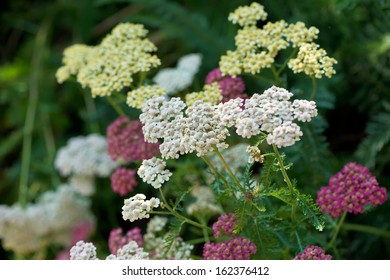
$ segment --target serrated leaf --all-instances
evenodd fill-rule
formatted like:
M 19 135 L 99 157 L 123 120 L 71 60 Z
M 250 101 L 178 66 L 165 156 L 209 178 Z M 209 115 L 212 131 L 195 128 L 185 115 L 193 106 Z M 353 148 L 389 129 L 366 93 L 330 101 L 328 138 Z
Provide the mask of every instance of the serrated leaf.
M 298 193 L 296 198 L 298 207 L 301 211 L 309 220 L 317 230 L 321 231 L 323 230 L 325 226 L 325 222 L 322 214 L 318 205 L 314 202 L 312 197 L 310 195 L 304 194 L 300 194 Z

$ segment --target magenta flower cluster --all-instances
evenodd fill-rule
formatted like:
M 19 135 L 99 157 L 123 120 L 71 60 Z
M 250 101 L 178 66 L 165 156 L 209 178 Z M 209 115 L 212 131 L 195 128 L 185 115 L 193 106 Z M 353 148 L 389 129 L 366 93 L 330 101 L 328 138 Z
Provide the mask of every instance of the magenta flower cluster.
M 233 235 L 232 229 L 233 231 L 236 221 L 236 220 L 233 213 L 228 213 L 230 214 L 224 213 L 226 214 L 221 215 L 218 219 L 213 225 L 212 227 L 214 236 L 216 238 L 220 237 L 224 234 L 231 236 Z
M 373 176 L 367 168 L 354 162 L 350 162 L 345 165 L 340 172 L 337 173 L 330 178 L 328 186 L 321 187 L 317 194 L 317 203 L 320 207 L 322 212 L 326 212 L 332 217 L 337 218 L 342 215 L 345 211 L 356 214 L 363 213 L 368 205 L 376 206 L 385 202 L 387 198 L 387 192 L 386 188 L 380 187 L 375 176 Z
M 131 121 L 126 117 L 123 116 L 118 118 L 107 127 L 107 144 L 108 154 L 110 155 L 111 159 L 120 163 L 129 163 L 138 160 L 149 159 L 159 154 L 159 143 L 148 143 L 144 141 L 144 136 L 142 130 L 142 123 L 138 120 Z
M 203 254 L 203 258 L 206 260 L 248 260 L 252 254 L 255 254 L 257 249 L 255 244 L 251 242 L 248 238 L 242 237 L 235 237 L 227 241 L 215 243 L 211 242 L 204 243 Z M 224 235 L 232 236 L 234 235 L 233 230 L 237 221 L 234 217 L 234 213 L 225 213 L 219 217 L 217 221 L 212 226 L 215 239 Z
M 111 180 L 111 187 L 114 192 L 119 194 L 123 196 L 133 191 L 133 188 L 137 186 L 138 184 L 137 180 L 136 179 L 136 171 L 132 169 L 129 169 L 122 167 L 118 168 L 117 168 L 110 178 Z
M 203 258 L 206 260 L 249 260 L 250 256 L 251 255 L 256 253 L 256 245 L 247 238 L 241 237 L 234 237 L 233 239 L 223 242 L 214 243 L 210 242 L 205 243 L 203 250 Z
M 332 258 L 332 256 L 326 253 L 321 247 L 310 245 L 308 245 L 304 250 L 303 254 L 302 252 L 301 252 L 297 254 L 294 258 L 294 260 L 331 260 Z
M 206 84 L 210 84 L 214 82 L 218 83 L 221 90 L 222 100 L 222 104 L 230 100 L 230 99 L 234 99 L 238 97 L 245 99 L 249 97 L 244 93 L 245 89 L 245 85 L 241 77 L 232 77 L 228 75 L 223 76 L 219 68 L 217 68 L 208 73 L 206 80 Z
M 131 241 L 135 241 L 138 245 L 139 247 L 143 247 L 144 244 L 143 239 L 140 228 L 136 227 L 126 232 L 126 235 L 122 235 L 123 231 L 121 228 L 118 228 L 111 230 L 109 237 L 108 243 L 111 254 L 116 254 L 118 249 L 129 243 Z

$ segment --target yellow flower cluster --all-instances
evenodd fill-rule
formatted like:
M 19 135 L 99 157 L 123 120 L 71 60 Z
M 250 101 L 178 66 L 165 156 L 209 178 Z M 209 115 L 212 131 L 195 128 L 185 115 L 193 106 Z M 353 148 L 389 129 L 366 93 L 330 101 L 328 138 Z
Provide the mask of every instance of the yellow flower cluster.
M 158 85 L 147 85 L 145 86 L 141 86 L 136 89 L 129 92 L 128 91 L 127 98 L 127 105 L 135 108 L 142 109 L 143 105 L 150 99 L 156 96 L 162 96 L 166 94 L 167 93 L 166 89 L 163 88 Z
M 335 72 L 333 65 L 338 62 L 333 58 L 328 57 L 326 51 L 314 43 L 305 43 L 300 46 L 297 58 L 290 60 L 288 64 L 289 68 L 293 70 L 294 73 L 304 72 L 306 75 L 313 76 L 316 78 L 320 78 L 324 75 L 330 78 Z
M 297 48 L 310 43 L 317 38 L 319 31 L 316 27 L 307 28 L 303 22 L 298 22 L 294 24 L 289 24 L 282 20 L 275 22 L 269 22 L 261 28 L 256 27 L 257 20 L 265 20 L 267 15 L 264 10 L 264 7 L 255 2 L 250 5 L 237 8 L 234 12 L 229 15 L 229 20 L 242 26 L 238 31 L 235 40 L 236 50 L 227 51 L 226 55 L 221 56 L 219 64 L 221 71 L 224 75 L 236 76 L 245 73 L 256 74 L 260 73 L 262 69 L 271 67 L 280 51 L 289 47 Z M 321 61 L 328 65 L 332 65 L 335 59 L 323 56 Z M 323 70 L 328 74 L 332 72 L 327 69 Z
M 203 91 L 190 93 L 185 96 L 187 107 L 189 107 L 195 103 L 195 101 L 200 100 L 206 103 L 206 102 L 212 104 L 212 105 L 220 103 L 222 99 L 221 91 L 218 83 L 216 82 L 215 82 L 211 84 L 206 84 L 203 89 Z
M 264 7 L 258 3 L 254 2 L 249 6 L 242 6 L 237 8 L 234 12 L 229 14 L 228 20 L 230 21 L 234 24 L 238 24 L 242 26 L 256 25 L 257 21 L 260 20 L 266 20 L 267 16 L 268 16 L 264 9 Z
M 76 44 L 69 47 L 64 50 L 63 57 L 62 61 L 64 65 L 57 70 L 56 74 L 57 82 L 62 83 L 70 78 L 70 76 L 77 74 L 81 68 L 85 66 L 89 58 L 92 48 L 92 47 L 86 45 L 80 44 Z
M 147 39 L 144 39 L 148 31 L 141 24 L 121 23 L 114 28 L 111 33 L 104 38 L 100 45 L 93 47 L 83 46 L 83 48 L 73 46 L 65 50 L 63 61 L 64 66 L 57 70 L 57 79 L 60 83 L 67 79 L 71 75 L 77 75 L 78 82 L 84 87 L 89 87 L 93 97 L 98 96 L 109 96 L 114 91 L 118 91 L 131 85 L 133 81 L 133 75 L 142 72 L 147 72 L 160 65 L 159 57 L 150 53 L 157 50 L 156 46 Z

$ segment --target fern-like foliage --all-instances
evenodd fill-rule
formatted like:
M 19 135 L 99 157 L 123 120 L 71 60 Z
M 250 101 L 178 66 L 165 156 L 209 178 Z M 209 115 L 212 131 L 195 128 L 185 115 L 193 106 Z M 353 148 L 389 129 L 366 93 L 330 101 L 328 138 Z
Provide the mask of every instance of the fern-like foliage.
M 181 230 L 185 222 L 181 220 L 175 218 L 170 222 L 169 226 L 169 230 L 167 234 L 165 235 L 164 244 L 164 251 L 163 255 L 166 256 L 172 248 L 177 237 L 181 236 L 180 235 Z
M 390 140 L 390 104 L 387 103 L 383 112 L 373 115 L 366 128 L 367 137 L 362 141 L 357 150 L 355 154 L 359 161 L 363 163 L 369 168 L 374 168 L 376 164 L 376 160 L 380 152 L 385 146 L 389 144 Z

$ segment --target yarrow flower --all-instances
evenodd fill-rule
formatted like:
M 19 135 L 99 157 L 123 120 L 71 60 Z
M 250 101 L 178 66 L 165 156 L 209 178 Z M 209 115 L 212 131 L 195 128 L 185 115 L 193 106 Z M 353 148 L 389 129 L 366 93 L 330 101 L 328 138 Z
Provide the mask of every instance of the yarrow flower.
M 118 228 L 111 230 L 109 237 L 108 243 L 111 254 L 116 254 L 118 250 L 118 249 L 127 244 L 131 241 L 135 241 L 138 245 L 140 247 L 144 247 L 143 238 L 141 233 L 141 229 L 139 227 L 135 227 L 132 229 L 127 231 L 125 235 L 122 235 L 123 231 L 122 228 Z
M 248 239 L 243 237 L 236 237 L 232 239 L 224 242 L 215 243 L 211 242 L 205 243 L 203 250 L 203 258 L 206 260 L 249 260 L 251 255 L 255 254 L 257 249 L 255 244 Z
M 294 73 L 299 73 L 304 72 L 307 76 L 312 76 L 319 79 L 324 75 L 330 78 L 336 73 L 333 67 L 334 64 L 337 64 L 337 62 L 334 58 L 328 57 L 326 51 L 314 43 L 305 43 L 300 46 L 297 58 L 290 59 L 288 63 L 288 67 L 293 70 Z
M 217 82 L 221 91 L 222 99 L 221 103 L 224 103 L 231 99 L 240 98 L 244 99 L 248 98 L 248 95 L 244 93 L 245 89 L 245 85 L 243 80 L 239 77 L 233 77 L 228 75 L 224 76 L 219 68 L 217 68 L 208 73 L 206 79 L 206 83 L 211 84 Z
M 13 251 L 17 254 L 24 255 L 39 252 L 45 250 L 51 245 L 66 247 L 70 244 L 75 241 L 74 238 L 78 238 L 80 235 L 75 236 L 74 229 L 81 224 L 88 224 L 88 231 L 86 235 L 94 229 L 95 221 L 90 209 L 90 201 L 76 193 L 69 185 L 61 185 L 54 191 L 49 191 L 39 196 L 34 204 L 28 204 L 24 209 L 17 205 L 8 206 L 6 205 L 0 205 L 0 238 L 4 249 Z
M 149 258 L 149 254 L 148 252 L 144 252 L 144 249 L 138 245 L 136 241 L 130 241 L 129 243 L 119 248 L 115 254 L 112 254 L 107 257 L 106 260 L 148 260 Z
M 70 186 L 79 193 L 85 196 L 91 196 L 95 191 L 95 187 L 94 180 L 95 176 L 102 177 L 108 177 L 118 164 L 111 159 L 107 152 L 107 145 L 106 138 L 97 134 L 91 134 L 87 136 L 80 136 L 69 139 L 66 146 L 59 149 L 56 156 L 54 164 L 56 168 L 62 176 L 70 176 Z
M 97 134 L 91 134 L 87 136 L 80 136 L 69 139 L 66 146 L 61 148 L 56 155 L 55 166 L 62 176 L 76 175 L 108 177 L 117 166 L 115 162 L 111 160 L 107 152 L 107 147 L 106 138 Z
M 171 95 L 176 93 L 185 89 L 191 85 L 195 75 L 199 70 L 202 58 L 200 54 L 190 54 L 184 56 L 180 58 L 176 67 L 174 68 L 165 68 L 160 70 L 153 79 L 154 82 L 161 87 L 166 89 L 168 94 Z
M 145 249 L 150 253 L 149 255 L 150 259 L 154 259 L 185 260 L 190 259 L 191 253 L 191 249 L 192 251 L 195 245 L 188 244 L 183 241 L 181 237 L 176 237 L 173 241 L 168 251 L 166 247 L 166 241 L 170 233 L 164 230 L 168 221 L 166 217 L 155 216 L 148 222 L 147 227 L 146 233 L 144 236 Z
M 131 241 L 119 248 L 115 254 L 112 254 L 106 257 L 106 260 L 147 260 L 149 255 L 147 252 L 144 252 L 143 248 L 138 246 L 137 242 Z M 70 250 L 70 260 L 98 260 L 96 252 L 96 246 L 92 243 L 87 243 L 83 241 L 79 241 Z
M 221 208 L 216 205 L 215 201 L 215 197 L 213 193 L 209 187 L 201 186 L 196 186 L 191 190 L 191 194 L 195 199 L 195 201 L 189 204 L 186 209 L 188 214 L 191 215 L 195 215 L 200 214 L 204 216 L 212 216 L 216 214 L 220 214 L 221 212 Z
M 159 207 L 161 201 L 157 198 L 152 197 L 150 200 L 146 200 L 146 196 L 143 194 L 136 194 L 136 195 L 124 201 L 124 205 L 122 208 L 122 216 L 124 220 L 130 220 L 130 222 L 132 222 L 139 219 L 149 218 L 149 216 L 148 212 L 155 208 Z
M 144 160 L 138 170 L 138 174 L 143 180 L 145 182 L 151 185 L 156 189 L 161 188 L 162 184 L 167 181 L 168 181 L 170 177 L 172 174 L 169 170 L 165 169 L 166 165 L 165 161 L 162 160 L 154 157 L 152 159 Z
M 198 156 L 202 156 L 214 150 L 216 146 L 222 149 L 227 148 L 227 144 L 224 141 L 229 133 L 226 127 L 221 126 L 213 105 L 196 101 L 192 106 L 188 107 L 184 114 L 183 110 L 186 106 L 185 103 L 178 98 L 173 98 L 167 101 L 162 97 L 156 97 L 146 102 L 139 120 L 143 123 L 143 129 L 145 140 L 150 143 L 156 143 L 159 139 L 163 139 L 163 143 L 160 144 L 160 151 L 163 159 L 178 158 L 180 154 L 184 154 L 196 152 Z
M 317 203 L 320 207 L 322 212 L 326 212 L 332 217 L 337 218 L 342 215 L 345 211 L 356 214 L 362 213 L 365 211 L 366 207 L 370 205 L 374 207 L 385 202 L 387 198 L 387 190 L 383 187 L 379 187 L 376 177 L 371 174 L 368 168 L 354 162 L 350 162 L 343 167 L 341 171 L 332 176 L 329 180 L 328 186 L 321 187 L 317 194 Z
M 139 184 L 138 183 L 136 179 L 136 171 L 132 169 L 128 169 L 123 167 L 119 167 L 121 168 L 116 169 L 114 173 L 111 176 L 111 187 L 114 192 L 119 194 L 123 196 L 133 191 L 134 187 L 135 187 Z
M 215 238 L 221 237 L 224 234 L 231 236 L 233 235 L 233 230 L 237 221 L 234 217 L 234 213 L 224 213 L 223 215 L 219 217 L 217 221 L 213 224 L 212 228 L 213 230 L 213 234 Z
M 142 123 L 138 120 L 131 121 L 127 117 L 121 116 L 108 126 L 107 131 L 107 151 L 112 160 L 122 163 L 129 163 L 134 161 L 152 158 L 154 156 L 159 154 L 159 143 L 149 143 L 145 142 L 142 130 Z
M 256 25 L 257 20 L 265 20 L 267 15 L 264 10 L 263 6 L 255 2 L 248 6 L 244 6 L 240 7 L 234 12 L 230 14 L 228 19 L 234 23 L 238 23 L 241 27 L 238 31 L 235 40 L 236 49 L 227 51 L 226 55 L 221 56 L 219 64 L 221 71 L 224 76 L 229 75 L 234 77 L 243 73 L 257 74 L 266 68 L 270 68 L 274 62 L 276 57 L 280 51 L 289 47 L 300 48 L 297 58 L 289 60 L 289 66 L 295 73 L 302 72 L 320 79 L 324 73 L 328 77 L 335 73 L 332 66 L 336 63 L 336 60 L 327 56 L 325 51 L 321 49 L 317 50 L 316 44 L 311 42 L 318 37 L 319 30 L 314 27 L 307 28 L 303 22 L 298 22 L 294 24 L 288 24 L 283 20 L 275 22 L 268 22 L 259 29 Z
M 132 84 L 134 75 L 141 72 L 147 72 L 161 64 L 158 56 L 150 54 L 158 49 L 152 42 L 144 38 L 148 31 L 140 24 L 124 23 L 120 23 L 112 30 L 111 34 L 107 35 L 100 44 L 94 47 L 90 47 L 82 45 L 73 46 L 64 51 L 63 66 L 57 70 L 57 79 L 60 83 L 67 79 L 72 75 L 76 75 L 79 83 L 84 87 L 89 87 L 93 97 L 100 96 L 109 96 L 115 91 L 119 91 L 124 88 L 128 87 Z
M 228 20 L 235 24 L 239 24 L 241 26 L 255 25 L 256 24 L 258 20 L 266 20 L 268 15 L 265 11 L 263 6 L 258 3 L 254 2 L 249 6 L 241 6 L 237 8 L 234 12 L 229 14 Z
M 155 96 L 162 96 L 166 94 L 167 93 L 166 89 L 163 88 L 158 85 L 146 85 L 137 88 L 127 93 L 127 100 L 126 102 L 128 106 L 136 108 L 141 109 L 146 101 Z
M 87 243 L 81 240 L 76 243 L 70 250 L 70 260 L 97 260 L 96 247 L 92 244 L 94 243 Z
M 273 86 L 262 94 L 254 94 L 251 98 L 244 100 L 237 98 L 218 105 L 217 111 L 221 117 L 222 123 L 228 127 L 235 126 L 237 134 L 245 138 L 249 138 L 263 131 L 268 133 L 267 140 L 268 144 L 274 144 L 279 148 L 293 145 L 303 135 L 298 125 L 293 122 L 294 120 L 305 121 L 309 121 L 317 115 L 316 105 L 314 101 L 301 100 L 289 101 L 293 94 L 284 89 Z
M 185 96 L 186 103 L 188 107 L 193 105 L 198 100 L 203 102 L 203 103 L 207 102 L 213 105 L 216 104 L 220 103 L 222 99 L 221 91 L 219 86 L 218 83 L 213 83 L 209 85 L 207 84 L 203 87 L 203 91 L 190 93 Z
M 246 150 L 247 153 L 249 153 L 248 163 L 252 163 L 256 162 L 263 163 L 264 161 L 264 155 L 262 155 L 260 149 L 256 146 L 248 146 Z
M 310 245 L 306 246 L 303 253 L 301 252 L 297 254 L 294 258 L 294 260 L 331 260 L 332 258 L 332 256 L 326 253 L 321 247 L 315 246 L 308 246 Z

